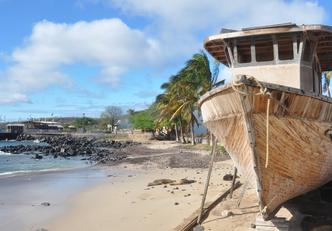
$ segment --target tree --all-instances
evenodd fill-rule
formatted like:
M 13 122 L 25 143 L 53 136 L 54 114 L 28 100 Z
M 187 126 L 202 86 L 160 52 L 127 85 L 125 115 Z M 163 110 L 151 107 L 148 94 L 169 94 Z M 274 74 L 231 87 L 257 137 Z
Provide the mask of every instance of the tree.
M 180 141 L 180 138 L 183 143 L 185 143 L 185 139 L 183 129 L 183 124 L 181 114 L 178 115 L 173 118 L 172 117 L 179 105 L 179 102 L 173 99 L 177 98 L 176 93 L 177 92 L 172 92 L 172 87 L 170 83 L 165 83 L 160 87 L 166 91 L 162 94 L 161 94 L 156 97 L 155 110 L 156 126 L 160 128 L 165 127 L 169 127 L 173 128 L 174 127 L 176 139 L 176 141 Z M 180 129 L 180 136 L 179 136 L 178 132 Z M 175 80 L 175 77 L 170 78 Z
M 155 127 L 154 120 L 152 113 L 153 113 L 153 109 L 151 106 L 150 108 L 142 111 L 137 112 L 133 112 L 130 116 L 129 119 L 132 127 L 136 129 L 141 129 L 145 131 L 149 131 L 154 130 Z
M 194 129 L 194 125 L 199 123 L 194 113 L 198 111 L 197 102 L 202 95 L 211 89 L 215 83 L 216 83 L 219 71 L 219 63 L 215 62 L 211 72 L 209 59 L 204 52 L 200 52 L 193 55 L 191 59 L 187 61 L 185 67 L 180 70 L 177 75 L 171 77 L 168 83 L 164 83 L 161 88 L 165 91 L 162 95 L 158 96 L 156 100 L 157 106 L 160 112 L 160 121 L 167 119 L 177 125 L 177 121 L 180 125 L 181 132 L 186 124 L 189 128 L 191 135 L 191 140 L 192 144 L 195 144 Z
M 85 129 L 90 127 L 96 124 L 97 123 L 96 119 L 91 118 L 87 117 L 83 117 L 81 118 L 76 118 L 74 121 L 74 126 L 77 128 L 81 128 Z
M 101 120 L 100 121 L 102 127 L 104 128 L 108 128 L 109 125 L 112 133 L 115 126 L 117 126 L 120 119 L 123 113 L 121 108 L 117 106 L 107 106 L 100 116 Z
M 135 113 L 135 110 L 133 109 L 128 109 L 127 112 L 129 116 Z

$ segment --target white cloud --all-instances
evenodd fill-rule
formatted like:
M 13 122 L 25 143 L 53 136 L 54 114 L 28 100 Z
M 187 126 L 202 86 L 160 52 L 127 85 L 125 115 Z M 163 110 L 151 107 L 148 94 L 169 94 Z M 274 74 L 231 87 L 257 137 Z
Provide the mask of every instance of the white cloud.
M 160 53 L 158 42 L 146 36 L 143 32 L 130 28 L 119 19 L 106 19 L 89 22 L 82 21 L 72 24 L 59 24 L 47 21 L 43 21 L 36 24 L 33 29 L 31 36 L 27 38 L 24 46 L 15 49 L 11 56 L 11 66 L 0 73 L 0 80 L 7 83 L 5 87 L 0 87 L 1 92 L 16 92 L 18 95 L 8 94 L 8 98 L 12 95 L 12 100 L 24 100 L 26 92 L 42 89 L 48 86 L 59 84 L 65 86 L 72 84 L 70 78 L 64 73 L 60 71 L 63 67 L 77 63 L 95 66 L 100 68 L 100 75 L 96 76 L 101 82 L 116 85 L 119 81 L 120 76 L 130 68 L 152 65 L 155 63 L 154 57 Z
M 97 20 L 89 22 L 82 21 L 72 24 L 60 24 L 47 21 L 38 22 L 34 27 L 31 34 L 22 46 L 14 50 L 10 57 L 10 65 L 7 69 L 0 71 L 0 81 L 6 82 L 6 86 L 0 86 L 0 93 L 7 96 L 0 103 L 6 102 L 27 101 L 28 92 L 42 89 L 52 85 L 68 86 L 73 85 L 71 78 L 61 71 L 63 67 L 77 63 L 96 67 L 100 70 L 96 80 L 104 84 L 115 86 L 119 84 L 121 78 L 129 69 L 149 67 L 158 65 L 167 68 L 167 64 L 174 63 L 179 64 L 187 59 L 195 52 L 202 48 L 202 42 L 203 38 L 213 33 L 217 33 L 221 27 L 239 28 L 249 26 L 288 22 L 305 23 L 322 23 L 326 15 L 325 11 L 316 1 L 302 0 L 287 1 L 283 0 L 235 0 L 231 1 L 225 0 L 167 0 L 77 0 L 78 7 L 86 7 L 86 4 L 95 4 L 100 3 L 122 10 L 124 16 L 130 14 L 146 18 L 148 23 L 144 29 L 139 30 L 128 26 L 121 19 L 113 19 Z
M 125 12 L 130 12 L 139 15 L 153 18 L 157 17 L 164 26 L 189 31 L 203 30 L 212 28 L 217 29 L 222 26 L 237 27 L 253 26 L 260 25 L 287 22 L 291 21 L 299 24 L 306 23 L 321 23 L 325 16 L 325 11 L 316 1 L 308 0 L 295 0 L 291 1 L 281 0 L 249 0 L 204 0 L 170 0 L 166 1 L 162 0 L 100 0 L 103 2 L 107 2 L 120 8 Z
M 178 51 L 183 54 L 189 55 L 195 52 L 202 47 L 203 42 L 201 40 L 208 35 L 215 34 L 223 27 L 234 29 L 239 29 L 245 27 L 274 24 L 289 22 L 300 24 L 308 24 L 323 23 L 326 16 L 325 10 L 319 5 L 317 1 L 307 0 L 293 0 L 289 1 L 283 0 L 231 0 L 233 1 L 225 0 L 167 0 L 169 1 L 160 0 L 98 0 L 106 4 L 120 9 L 125 13 L 150 18 L 154 20 L 154 24 L 150 25 L 159 33 L 159 38 L 166 47 L 175 50 L 170 54 L 174 55 Z M 228 82 L 231 74 L 227 68 L 222 68 L 220 71 L 219 80 L 224 79 Z
M 18 93 L 12 92 L 1 92 L 0 95 L 0 104 L 10 104 L 18 102 L 29 102 L 29 101 L 26 95 Z

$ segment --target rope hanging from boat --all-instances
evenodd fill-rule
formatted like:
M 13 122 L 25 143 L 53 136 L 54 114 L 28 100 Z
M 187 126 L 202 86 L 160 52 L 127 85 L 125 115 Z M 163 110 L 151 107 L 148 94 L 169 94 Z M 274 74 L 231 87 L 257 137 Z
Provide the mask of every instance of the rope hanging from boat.
M 268 166 L 269 156 L 269 119 L 270 99 L 269 97 L 267 101 L 266 118 L 266 155 L 265 168 L 269 167 Z
M 268 166 L 269 160 L 269 122 L 270 104 L 271 98 L 274 99 L 271 95 L 271 94 L 267 89 L 267 88 L 262 85 L 255 77 L 251 76 L 249 77 L 245 77 L 248 79 L 246 80 L 254 81 L 259 88 L 259 92 L 255 93 L 250 93 L 239 90 L 239 86 L 243 85 L 243 82 L 242 84 L 241 79 L 234 80 L 231 86 L 233 90 L 240 94 L 248 96 L 249 95 L 257 96 L 260 95 L 264 95 L 268 96 L 267 100 L 266 113 L 266 151 L 265 156 L 266 154 L 265 168 L 269 167 Z M 285 106 L 281 105 L 279 101 L 275 99 L 278 103 L 280 105 L 283 107 Z

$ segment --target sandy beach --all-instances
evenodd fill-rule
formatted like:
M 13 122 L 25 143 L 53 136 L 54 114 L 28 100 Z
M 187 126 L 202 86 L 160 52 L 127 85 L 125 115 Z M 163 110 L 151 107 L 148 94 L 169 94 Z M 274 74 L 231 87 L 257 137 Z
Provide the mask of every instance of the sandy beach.
M 47 229 L 52 230 L 159 230 L 171 230 L 177 226 L 195 210 L 200 206 L 206 171 L 202 169 L 162 169 L 146 170 L 138 169 L 135 175 L 131 176 L 114 183 L 105 182 L 93 188 L 86 190 L 74 197 L 71 209 L 53 221 L 43 226 Z M 231 164 L 229 161 L 225 163 L 219 164 L 212 180 L 212 186 L 209 192 L 209 199 L 213 198 L 224 189 L 229 187 L 230 183 L 223 183 L 220 177 L 224 172 L 231 169 Z M 196 180 L 197 182 L 192 184 L 175 186 L 163 185 L 147 187 L 148 183 L 160 178 L 165 178 L 177 180 L 184 178 Z M 134 169 L 137 166 L 127 166 Z
M 53 172 L 28 176 L 19 176 L 0 179 L 1 189 L 1 195 L 8 195 L 1 198 L 1 217 L 3 221 L 0 227 L 1 230 L 47 230 L 51 231 L 86 230 L 172 230 L 180 224 L 200 207 L 203 189 L 207 173 L 206 163 L 209 158 L 209 151 L 199 150 L 189 150 L 181 148 L 175 143 L 155 142 L 140 148 L 134 148 L 136 151 L 130 162 L 124 162 L 118 165 L 87 168 L 83 169 L 58 172 Z M 222 180 L 224 175 L 232 173 L 233 169 L 231 160 L 223 160 L 215 163 L 214 169 L 208 194 L 207 201 L 211 201 L 230 187 L 231 182 Z M 157 179 L 169 179 L 177 181 L 185 178 L 196 182 L 183 185 L 173 185 L 167 184 L 148 187 L 149 183 Z M 212 216 L 204 226 L 211 228 L 214 222 Z M 255 216 L 253 208 L 248 216 Z M 49 206 L 42 205 L 43 202 L 50 202 Z M 237 197 L 237 190 L 233 198 Z M 218 211 L 211 214 L 218 215 Z

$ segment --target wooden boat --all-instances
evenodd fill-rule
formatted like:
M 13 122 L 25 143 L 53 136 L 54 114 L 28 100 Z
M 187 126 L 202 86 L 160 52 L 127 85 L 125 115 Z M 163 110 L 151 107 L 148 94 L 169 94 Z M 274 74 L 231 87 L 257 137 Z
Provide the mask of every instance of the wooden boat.
M 332 27 L 320 25 L 307 25 L 283 24 L 270 26 L 243 29 L 238 31 L 230 30 L 224 30 L 219 34 L 207 38 L 205 42 L 205 48 L 213 57 L 229 67 L 235 81 L 231 84 L 213 89 L 201 98 L 199 104 L 201 108 L 204 124 L 224 145 L 239 171 L 257 191 L 261 212 L 266 220 L 271 218 L 278 210 L 282 204 L 290 199 L 319 187 L 332 180 L 332 99 L 322 95 L 321 73 L 330 70 L 332 66 Z

